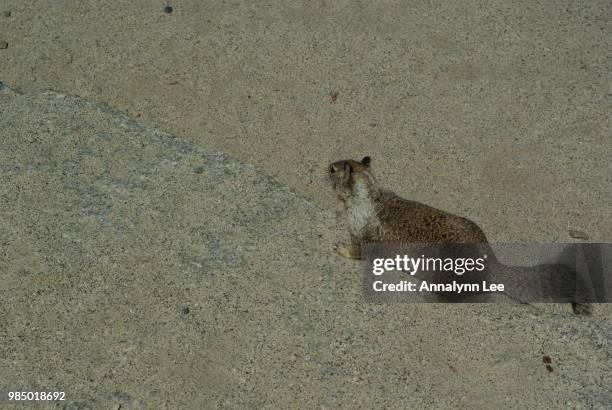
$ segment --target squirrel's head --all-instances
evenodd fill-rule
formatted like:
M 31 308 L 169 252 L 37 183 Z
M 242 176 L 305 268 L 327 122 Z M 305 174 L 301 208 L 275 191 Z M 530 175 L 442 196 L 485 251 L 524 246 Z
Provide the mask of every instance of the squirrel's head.
M 366 156 L 361 161 L 349 160 L 345 160 L 337 161 L 329 165 L 328 171 L 332 184 L 333 188 L 341 199 L 345 200 L 350 197 L 355 196 L 371 196 L 376 187 L 376 181 L 372 173 L 370 165 L 371 161 L 370 157 Z

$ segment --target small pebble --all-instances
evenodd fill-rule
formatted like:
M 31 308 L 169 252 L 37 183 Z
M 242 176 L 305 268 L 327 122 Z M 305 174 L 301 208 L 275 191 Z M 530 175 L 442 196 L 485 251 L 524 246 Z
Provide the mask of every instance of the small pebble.
M 8 47 L 8 43 L 5 41 L 0 41 L 0 49 L 7 49 Z
M 335 103 L 338 97 L 339 92 L 337 91 L 331 91 L 330 94 L 330 99 L 331 103 Z
M 569 230 L 569 236 L 575 239 L 582 239 L 586 240 L 589 239 L 589 235 L 586 233 L 581 231 L 575 230 Z
M 190 309 L 188 307 L 184 307 L 182 310 L 183 315 L 184 314 L 188 314 L 190 313 Z
M 5 11 L 4 10 L 3 14 L 5 18 L 9 18 L 11 15 L 11 11 L 7 11 L 9 10 Z
M 173 12 L 173 7 L 169 5 L 168 5 L 164 7 L 164 12 L 167 14 L 169 14 Z

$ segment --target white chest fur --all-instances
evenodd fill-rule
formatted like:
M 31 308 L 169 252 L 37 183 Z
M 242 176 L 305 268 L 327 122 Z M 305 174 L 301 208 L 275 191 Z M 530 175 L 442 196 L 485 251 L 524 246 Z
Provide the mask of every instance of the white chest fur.
M 349 198 L 347 202 L 348 208 L 348 217 L 349 231 L 352 236 L 359 237 L 363 235 L 369 230 L 376 227 L 379 223 L 376 213 L 374 202 L 370 196 L 370 193 L 365 189 L 358 189 L 361 187 L 355 187 L 354 195 Z

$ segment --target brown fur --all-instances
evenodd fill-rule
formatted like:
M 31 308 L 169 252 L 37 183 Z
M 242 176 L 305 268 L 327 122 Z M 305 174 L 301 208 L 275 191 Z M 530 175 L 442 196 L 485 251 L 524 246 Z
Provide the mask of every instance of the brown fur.
M 369 164 L 369 156 L 362 161 L 344 160 L 332 163 L 329 168 L 330 177 L 332 184 L 340 199 L 344 203 L 349 219 L 349 229 L 351 238 L 349 248 L 341 251 L 344 256 L 359 258 L 362 244 L 369 243 L 430 244 L 463 244 L 467 243 L 480 244 L 488 243 L 486 236 L 477 224 L 469 220 L 418 202 L 404 199 L 392 192 L 381 188 L 372 173 Z M 355 219 L 361 220 L 362 215 L 367 223 L 356 223 Z
M 490 256 L 488 262 L 499 278 L 503 278 L 508 283 L 512 281 L 517 284 L 516 288 L 527 283 L 529 276 L 525 276 L 526 272 L 524 268 L 515 268 L 502 265 L 496 259 L 481 228 L 472 221 L 415 201 L 404 199 L 392 192 L 381 188 L 370 170 L 370 157 L 364 157 L 361 161 L 343 160 L 330 164 L 328 171 L 332 185 L 339 198 L 344 204 L 348 216 L 350 239 L 349 245 L 339 248 L 338 252 L 343 256 L 357 259 L 361 259 L 361 247 L 368 243 L 382 243 L 430 245 L 474 244 L 478 255 L 486 253 Z M 565 272 L 559 266 L 540 266 L 540 271 L 550 271 L 551 278 Z M 590 314 L 591 309 L 589 304 L 573 303 L 574 313 Z M 515 295 L 507 295 L 520 300 Z

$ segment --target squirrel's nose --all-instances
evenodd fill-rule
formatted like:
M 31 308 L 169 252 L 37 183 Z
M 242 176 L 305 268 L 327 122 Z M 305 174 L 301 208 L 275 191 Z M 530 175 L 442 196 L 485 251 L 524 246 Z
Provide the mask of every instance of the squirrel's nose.
M 330 166 L 329 170 L 330 174 L 334 174 L 337 170 L 336 166 L 334 165 L 330 165 Z

